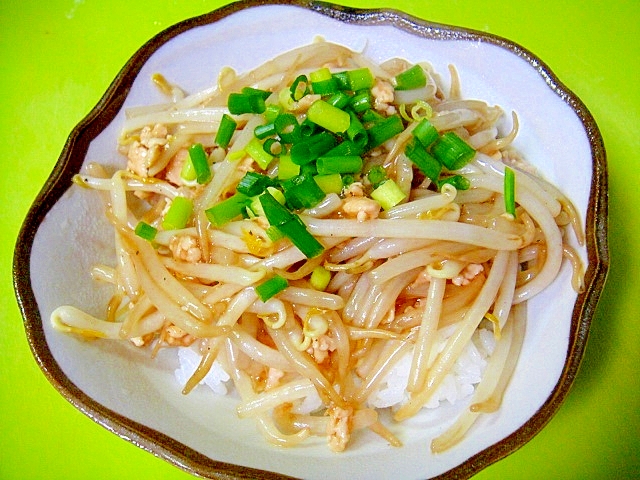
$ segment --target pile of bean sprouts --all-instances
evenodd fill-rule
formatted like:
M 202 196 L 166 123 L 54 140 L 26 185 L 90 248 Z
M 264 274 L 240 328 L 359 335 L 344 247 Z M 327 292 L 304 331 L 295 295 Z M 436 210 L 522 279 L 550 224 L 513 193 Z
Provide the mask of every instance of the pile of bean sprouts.
M 574 289 L 581 290 L 582 267 L 576 253 L 563 241 L 570 226 L 580 245 L 585 240 L 573 205 L 559 190 L 541 178 L 511 145 L 518 131 L 517 115 L 512 114 L 512 131 L 499 133 L 498 125 L 504 111 L 483 101 L 463 99 L 456 70 L 451 66 L 449 88 L 428 63 L 421 63 L 429 79 L 417 98 L 375 98 L 379 113 L 401 112 L 407 129 L 365 156 L 365 166 L 380 165 L 407 195 L 396 207 L 369 215 L 353 216 L 343 208 L 348 199 L 362 194 L 356 187 L 328 195 L 317 206 L 298 212 L 307 228 L 325 248 L 322 254 L 309 260 L 286 238 L 271 241 L 265 217 L 238 218 L 218 229 L 209 222 L 203 210 L 232 195 L 238 182 L 248 170 L 276 175 L 277 161 L 264 172 L 243 150 L 261 120 L 260 115 L 237 115 L 238 127 L 227 149 L 213 142 L 230 93 L 248 86 L 274 92 L 275 101 L 298 75 L 325 66 L 334 71 L 368 67 L 382 86 L 412 64 L 399 58 L 378 64 L 344 47 L 320 40 L 282 55 L 243 75 L 224 68 L 216 86 L 190 95 L 157 73 L 152 79 L 168 96 L 166 103 L 128 109 L 118 147 L 128 164 L 115 172 L 93 163 L 74 178 L 76 184 L 102 193 L 107 216 L 114 228 L 115 265 L 96 265 L 91 274 L 96 281 L 112 284 L 114 294 L 101 319 L 68 305 L 55 310 L 50 319 L 57 330 L 86 337 L 126 341 L 155 355 L 160 348 L 197 345 L 201 364 L 184 386 L 185 395 L 198 385 L 217 359 L 229 375 L 240 398 L 237 413 L 242 418 L 253 418 L 269 443 L 291 447 L 312 436 L 324 436 L 331 450 L 344 451 L 351 437 L 366 428 L 396 447 L 402 443 L 366 401 L 401 357 L 411 354 L 406 401 L 391 411 L 395 422 L 410 419 L 429 401 L 479 327 L 491 330 L 497 343 L 468 406 L 450 428 L 432 441 L 432 450 L 439 453 L 459 443 L 478 417 L 497 411 L 513 371 L 525 336 L 526 302 L 555 280 L 564 258 L 572 264 Z M 414 125 L 425 114 L 439 132 L 454 131 L 477 151 L 472 161 L 458 172 L 469 180 L 471 189 L 462 191 L 449 184 L 438 190 L 418 172 L 403 152 Z M 152 243 L 133 233 L 140 219 L 158 227 L 170 203 L 180 195 L 193 200 L 194 209 L 187 227 L 177 230 L 160 230 Z M 181 181 L 175 174 L 185 160 L 187 148 L 197 141 L 206 149 L 214 176 L 206 186 Z M 516 171 L 516 216 L 505 214 L 503 191 L 505 165 Z M 263 303 L 255 287 L 275 272 L 288 280 L 288 287 Z M 314 290 L 308 277 L 318 265 L 332 273 L 325 290 Z M 314 412 L 296 413 L 294 404 L 316 392 L 324 405 Z M 438 355 L 433 353 L 437 332 L 447 327 L 453 331 Z M 289 110 L 302 117 L 309 105 L 302 101 L 289 103 Z

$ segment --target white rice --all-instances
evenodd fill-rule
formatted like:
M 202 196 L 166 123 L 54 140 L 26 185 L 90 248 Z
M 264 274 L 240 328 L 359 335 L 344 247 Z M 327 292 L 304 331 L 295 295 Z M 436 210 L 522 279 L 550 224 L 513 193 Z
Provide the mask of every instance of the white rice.
M 474 333 L 473 337 L 455 364 L 452 372 L 447 375 L 432 397 L 422 408 L 434 409 L 446 403 L 453 405 L 471 395 L 480 381 L 489 356 L 495 347 L 494 333 L 488 329 L 481 328 Z M 376 408 L 397 408 L 408 400 L 406 389 L 412 358 L 411 352 L 402 357 L 382 381 L 379 388 L 367 399 L 368 406 Z M 179 366 L 175 371 L 175 376 L 179 384 L 184 386 L 196 369 L 201 359 L 200 355 L 193 347 L 181 347 L 177 348 Z M 222 396 L 227 395 L 232 387 L 229 376 L 216 360 L 209 372 L 200 383 L 207 386 L 214 394 Z M 313 394 L 302 399 L 292 408 L 295 413 L 306 414 L 316 411 L 322 407 L 322 402 L 315 390 Z M 453 329 L 444 329 L 439 331 L 431 357 L 431 362 L 443 348 L 447 339 L 452 333 Z
M 487 359 L 495 346 L 495 340 L 491 331 L 486 329 L 480 329 L 474 333 L 473 337 L 455 364 L 451 373 L 447 374 L 443 381 L 429 401 L 422 408 L 433 409 L 439 407 L 444 401 L 452 405 L 458 401 L 469 397 L 474 391 L 475 385 L 479 383 L 487 363 Z M 406 389 L 413 355 L 410 351 L 395 365 L 382 381 L 379 388 L 371 394 L 367 401 L 369 405 L 376 408 L 398 407 L 407 402 L 409 398 Z M 438 331 L 438 337 L 431 356 L 431 362 L 435 359 L 436 355 L 443 349 L 447 339 L 452 333 L 451 329 Z

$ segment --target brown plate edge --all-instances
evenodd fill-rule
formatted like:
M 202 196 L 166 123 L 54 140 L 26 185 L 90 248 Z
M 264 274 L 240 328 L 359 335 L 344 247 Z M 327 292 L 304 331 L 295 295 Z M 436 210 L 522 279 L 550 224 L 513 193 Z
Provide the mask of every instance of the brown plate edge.
M 590 144 L 593 163 L 593 171 L 586 223 L 586 240 L 589 265 L 585 273 L 585 289 L 578 297 L 573 312 L 567 358 L 561 376 L 547 400 L 527 422 L 510 435 L 436 478 L 440 479 L 467 478 L 512 453 L 529 441 L 548 423 L 564 401 L 574 381 L 584 354 L 590 326 L 609 269 L 608 230 L 608 179 L 605 147 L 595 120 L 582 101 L 561 82 L 546 64 L 530 51 L 515 43 L 495 35 L 470 29 L 429 22 L 393 9 L 355 9 L 324 2 L 285 0 L 249 0 L 230 4 L 211 12 L 179 22 L 156 35 L 142 46 L 123 67 L 98 103 L 71 133 L 54 168 L 26 216 L 18 236 L 13 261 L 13 282 L 29 345 L 39 366 L 49 381 L 69 402 L 94 421 L 120 437 L 194 475 L 210 478 L 241 479 L 251 478 L 272 479 L 292 478 L 262 470 L 216 461 L 155 430 L 133 421 L 101 405 L 86 395 L 66 377 L 49 351 L 35 297 L 30 284 L 30 254 L 37 229 L 48 212 L 71 184 L 71 178 L 81 167 L 90 143 L 114 118 L 122 106 L 141 67 L 158 48 L 176 36 L 195 27 L 210 24 L 244 9 L 265 5 L 289 5 L 308 9 L 346 23 L 366 25 L 387 24 L 425 38 L 445 40 L 469 40 L 490 43 L 506 49 L 529 63 L 557 95 L 573 109 L 583 125 Z

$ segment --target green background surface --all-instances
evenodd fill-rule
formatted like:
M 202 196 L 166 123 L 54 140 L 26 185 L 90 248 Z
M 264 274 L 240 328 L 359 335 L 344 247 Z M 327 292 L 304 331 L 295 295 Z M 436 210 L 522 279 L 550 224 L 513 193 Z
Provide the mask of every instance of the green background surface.
M 0 479 L 185 479 L 191 476 L 112 434 L 83 415 L 58 394 L 38 368 L 29 350 L 11 282 L 13 246 L 21 223 L 31 203 L 53 167 L 70 131 L 93 107 L 129 57 L 148 39 L 173 23 L 215 9 L 225 2 L 201 0 L 106 1 L 82 0 L 29 0 L 20 2 L 0 1 L 0 144 L 2 148 L 0 258 Z M 532 441 L 513 454 L 477 475 L 478 479 L 588 479 L 640 478 L 640 303 L 637 276 L 640 271 L 639 157 L 640 97 L 638 93 L 640 41 L 640 1 L 620 1 L 444 0 L 436 1 L 368 0 L 343 2 L 349 6 L 365 8 L 392 7 L 428 20 L 473 28 L 509 38 L 540 56 L 567 86 L 584 101 L 600 127 L 608 154 L 611 264 L 608 282 L 593 322 L 586 354 L 573 388 L 556 416 Z M 328 467 L 328 478 L 340 476 Z

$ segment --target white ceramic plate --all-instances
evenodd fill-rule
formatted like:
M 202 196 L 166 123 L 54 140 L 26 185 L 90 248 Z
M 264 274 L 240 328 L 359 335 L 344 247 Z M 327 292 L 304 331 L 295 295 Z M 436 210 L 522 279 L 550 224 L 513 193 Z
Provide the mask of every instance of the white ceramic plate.
M 393 11 L 355 11 L 325 4 L 244 2 L 176 25 L 150 41 L 130 60 L 93 112 L 73 131 L 56 168 L 28 215 L 18 241 L 14 274 L 16 289 L 33 352 L 47 377 L 69 401 L 106 428 L 192 473 L 213 478 L 216 474 L 269 478 L 278 474 L 315 479 L 325 478 L 329 472 L 338 472 L 343 479 L 467 477 L 518 448 L 542 428 L 559 407 L 570 386 L 582 356 L 589 324 L 607 270 L 606 229 L 606 171 L 604 151 L 598 129 L 586 108 L 533 54 L 506 40 L 476 32 L 424 22 Z M 251 420 L 236 419 L 234 397 L 217 398 L 201 387 L 185 398 L 174 378 L 175 355 L 167 349 L 153 361 L 147 351 L 107 341 L 85 342 L 52 330 L 48 320 L 53 309 L 62 304 L 73 304 L 100 316 L 110 292 L 97 288 L 88 275 L 95 261 L 111 261 L 112 231 L 102 216 L 102 204 L 96 194 L 70 185 L 70 177 L 89 161 L 122 165 L 123 160 L 115 150 L 124 108 L 163 101 L 149 79 L 157 71 L 192 93 L 211 85 L 224 65 L 244 72 L 285 51 L 311 42 L 316 35 L 360 51 L 377 61 L 400 56 L 414 62 L 428 60 L 447 81 L 447 65 L 454 64 L 459 72 L 464 97 L 481 99 L 518 114 L 521 127 L 515 146 L 553 183 L 560 187 L 575 203 L 586 226 L 588 241 L 586 248 L 576 247 L 587 264 L 587 291 L 578 297 L 570 286 L 570 269 L 565 267 L 552 287 L 529 303 L 529 324 L 521 357 L 499 413 L 480 419 L 462 444 L 436 457 L 430 453 L 429 443 L 443 428 L 422 415 L 402 425 L 390 425 L 405 445 L 394 449 L 374 435 L 359 435 L 344 454 L 330 453 L 323 441 L 292 449 L 280 449 L 266 444 Z

